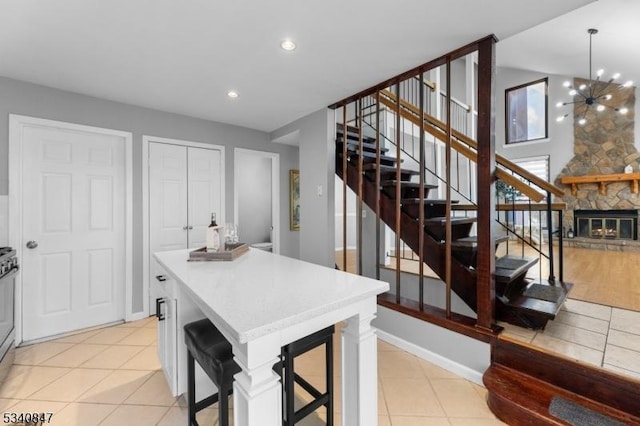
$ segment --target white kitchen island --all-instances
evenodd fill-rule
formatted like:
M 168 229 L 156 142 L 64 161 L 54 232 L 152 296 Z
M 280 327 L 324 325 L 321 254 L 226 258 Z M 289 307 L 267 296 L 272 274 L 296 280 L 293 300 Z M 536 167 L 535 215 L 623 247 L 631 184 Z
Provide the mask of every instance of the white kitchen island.
M 281 382 L 272 368 L 279 358 L 281 347 L 340 321 L 346 321 L 342 330 L 342 426 L 377 426 L 377 337 L 371 323 L 376 313 L 376 296 L 390 289 L 387 283 L 251 248 L 248 253 L 233 261 L 201 262 L 188 262 L 188 250 L 155 253 L 155 258 L 180 289 L 178 297 L 188 297 L 220 330 L 232 344 L 234 358 L 243 370 L 235 377 L 233 399 L 235 426 L 282 426 Z

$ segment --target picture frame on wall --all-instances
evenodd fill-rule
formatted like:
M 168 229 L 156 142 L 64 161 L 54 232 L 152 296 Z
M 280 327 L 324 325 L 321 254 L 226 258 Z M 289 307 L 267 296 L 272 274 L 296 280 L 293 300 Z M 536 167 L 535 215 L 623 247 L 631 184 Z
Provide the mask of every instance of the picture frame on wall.
M 290 172 L 290 185 L 289 189 L 290 195 L 290 229 L 296 231 L 300 230 L 300 179 L 299 170 L 292 169 Z

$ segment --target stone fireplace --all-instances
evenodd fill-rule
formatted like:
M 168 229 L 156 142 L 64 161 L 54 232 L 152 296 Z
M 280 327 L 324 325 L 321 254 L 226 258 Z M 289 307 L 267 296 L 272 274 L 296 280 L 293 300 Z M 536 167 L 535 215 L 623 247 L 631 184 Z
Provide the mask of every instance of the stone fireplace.
M 561 178 L 568 177 L 609 175 L 623 173 L 629 164 L 635 173 L 640 172 L 640 152 L 636 149 L 634 129 L 635 105 L 635 86 L 614 91 L 610 104 L 619 107 L 625 106 L 630 111 L 625 115 L 621 115 L 611 108 L 597 113 L 592 107 L 586 116 L 587 122 L 583 127 L 578 124 L 578 119 L 584 115 L 584 105 L 574 105 L 574 156 L 566 165 L 555 180 L 555 184 L 566 189 L 561 201 L 567 204 L 563 225 L 565 232 L 572 227 L 575 236 L 598 241 L 620 239 L 624 241 L 638 239 L 638 210 L 640 210 L 640 194 L 634 192 L 631 183 L 627 181 L 619 181 L 609 182 L 604 186 L 594 183 L 580 183 L 573 188 L 569 185 L 562 185 Z M 574 87 L 588 83 L 584 80 L 575 78 Z M 621 215 L 615 212 L 628 211 Z

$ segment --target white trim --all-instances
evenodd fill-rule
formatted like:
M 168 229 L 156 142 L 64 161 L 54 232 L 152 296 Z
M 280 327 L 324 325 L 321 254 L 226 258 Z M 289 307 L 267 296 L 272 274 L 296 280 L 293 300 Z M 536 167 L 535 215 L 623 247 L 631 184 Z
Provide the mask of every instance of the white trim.
M 221 187 L 221 200 L 223 208 L 220 214 L 220 223 L 224 223 L 225 213 L 225 185 L 224 180 L 226 179 L 225 168 L 225 147 L 221 145 L 168 138 L 146 135 L 142 135 L 142 156 L 141 160 L 142 186 L 142 263 L 143 309 L 142 313 L 144 317 L 149 315 L 149 290 L 150 280 L 149 269 L 150 265 L 149 258 L 150 254 L 149 241 L 149 182 L 148 178 L 149 162 L 149 143 L 161 143 L 189 147 L 219 150 L 221 154 L 221 175 L 223 179 Z
M 9 114 L 9 153 L 8 157 L 9 193 L 9 245 L 16 249 L 18 258 L 21 258 L 23 249 L 22 238 L 22 163 L 23 157 L 22 146 L 24 127 L 29 126 L 37 126 L 123 137 L 125 145 L 125 250 L 125 288 L 124 321 L 132 321 L 138 318 L 138 314 L 132 311 L 133 285 L 133 232 L 132 167 L 133 144 L 131 132 L 96 127 L 20 115 Z M 21 273 L 16 279 L 15 308 L 16 346 L 22 342 L 22 286 Z
M 272 224 L 273 228 L 272 237 L 272 251 L 275 253 L 280 253 L 280 177 L 280 168 L 279 159 L 280 155 L 277 153 L 241 148 L 234 148 L 234 223 L 238 223 L 239 218 L 238 199 L 238 187 L 237 183 L 239 170 L 237 166 L 239 153 L 263 157 L 271 160 L 272 180 Z
M 376 329 L 379 338 L 384 341 L 416 356 L 424 360 L 436 365 L 461 377 L 471 381 L 481 386 L 484 386 L 482 379 L 483 374 L 464 365 L 451 360 L 438 354 L 379 329 Z

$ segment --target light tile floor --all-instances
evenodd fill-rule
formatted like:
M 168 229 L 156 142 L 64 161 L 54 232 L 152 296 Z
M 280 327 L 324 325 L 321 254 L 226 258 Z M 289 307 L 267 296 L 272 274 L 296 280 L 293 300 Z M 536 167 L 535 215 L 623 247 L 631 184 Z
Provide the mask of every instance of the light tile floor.
M 156 318 L 152 318 L 82 333 L 16 349 L 16 364 L 0 389 L 0 412 L 53 412 L 50 424 L 63 426 L 90 425 L 143 426 L 147 425 L 180 426 L 188 424 L 184 398 L 175 398 L 170 394 L 156 355 Z M 378 400 L 379 426 L 413 426 L 417 425 L 478 426 L 504 424 L 493 416 L 486 404 L 486 389 L 384 342 L 380 341 L 378 348 L 379 375 L 378 386 Z M 322 347 L 296 358 L 296 370 L 319 388 L 324 388 Z M 202 426 L 217 425 L 217 406 L 198 412 L 198 421 Z M 304 426 L 323 425 L 325 414 L 320 411 L 301 422 Z M 336 382 L 339 383 L 340 372 L 338 332 L 335 341 Z M 340 394 L 338 390 L 335 396 L 336 406 L 335 424 L 339 426 Z M 301 391 L 295 395 L 300 403 L 308 397 Z
M 539 347 L 563 354 L 569 357 L 638 379 L 640 379 L 640 312 L 627 310 L 570 299 L 568 299 L 554 321 L 549 322 L 544 331 L 535 331 L 501 323 L 505 330 L 504 334 Z

